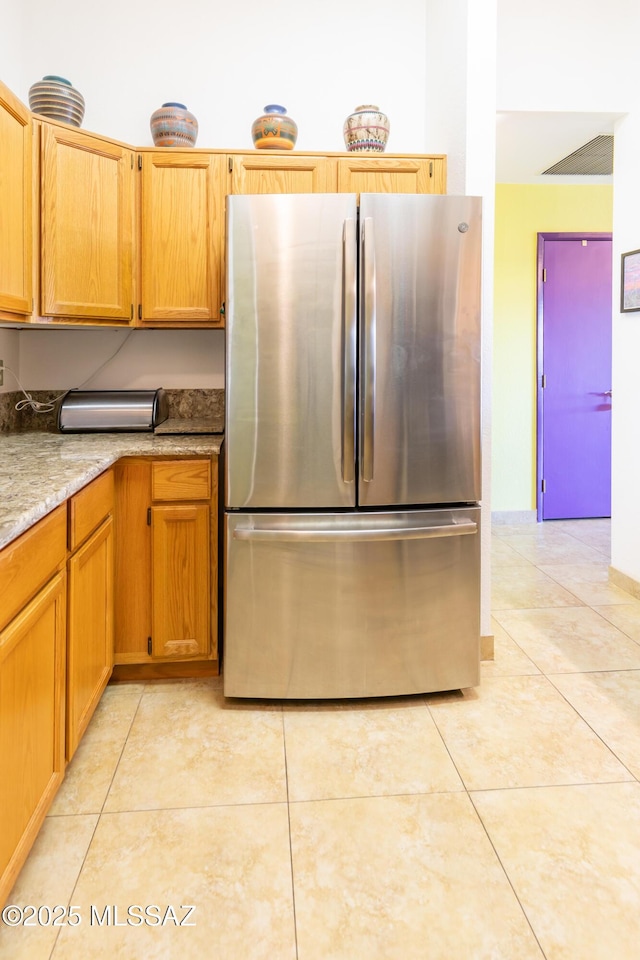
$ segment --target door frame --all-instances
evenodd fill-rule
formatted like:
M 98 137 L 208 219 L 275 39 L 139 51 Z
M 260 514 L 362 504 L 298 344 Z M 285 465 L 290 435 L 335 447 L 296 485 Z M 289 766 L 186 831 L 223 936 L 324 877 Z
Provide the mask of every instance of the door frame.
M 543 395 L 542 384 L 543 362 L 544 304 L 543 269 L 546 240 L 612 240 L 612 233 L 604 231 L 600 232 L 575 231 L 573 232 L 537 232 L 537 243 L 536 280 L 537 287 L 536 296 L 536 336 L 537 340 L 536 349 L 536 507 L 537 521 L 542 523 L 542 481 L 544 472 L 543 453 Z

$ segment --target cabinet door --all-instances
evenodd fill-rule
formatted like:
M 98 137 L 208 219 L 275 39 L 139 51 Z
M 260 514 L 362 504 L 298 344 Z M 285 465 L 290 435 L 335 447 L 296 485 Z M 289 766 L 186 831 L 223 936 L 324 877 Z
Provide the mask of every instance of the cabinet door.
M 151 529 L 148 523 L 151 495 L 151 460 L 121 460 L 115 467 L 115 662 L 119 664 L 147 662 L 150 658 L 148 649 L 151 627 Z
M 98 703 L 111 674 L 113 665 L 113 523 L 110 516 L 69 560 L 69 596 L 67 650 L 67 693 L 66 740 L 67 760 L 71 759 Z
M 446 160 L 444 156 L 429 158 L 376 157 L 358 155 L 338 160 L 338 192 L 359 193 L 442 193 L 446 193 Z
M 44 316 L 130 321 L 133 313 L 133 257 L 134 191 L 133 152 L 123 147 L 69 128 L 42 123 L 41 268 L 41 311 Z
M 323 157 L 262 154 L 258 152 L 252 155 L 229 156 L 229 165 L 231 172 L 231 194 L 309 193 L 336 191 L 336 165 L 334 159 Z
M 203 657 L 208 655 L 210 646 L 210 507 L 206 504 L 179 504 L 153 507 L 152 512 L 153 653 L 154 657 Z
M 183 325 L 219 325 L 222 300 L 222 255 L 224 235 L 225 156 L 202 153 L 167 151 L 142 155 L 141 318 L 144 323 Z
M 0 635 L 0 825 L 0 904 L 4 902 L 28 853 L 53 797 L 62 779 L 64 770 L 64 680 L 66 575 L 63 571 L 54 577 Z
M 0 209 L 3 213 L 0 217 L 0 312 L 23 315 L 32 313 L 32 138 L 30 113 L 4 85 L 0 83 Z

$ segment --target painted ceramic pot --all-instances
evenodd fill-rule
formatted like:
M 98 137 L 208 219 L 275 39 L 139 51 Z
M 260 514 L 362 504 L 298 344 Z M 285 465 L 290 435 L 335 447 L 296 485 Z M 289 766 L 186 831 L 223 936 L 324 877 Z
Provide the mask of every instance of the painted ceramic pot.
M 383 152 L 386 146 L 390 130 L 389 118 L 375 105 L 361 105 L 345 120 L 343 128 L 344 139 L 347 151 L 352 152 Z
M 32 111 L 48 118 L 64 122 L 77 127 L 81 126 L 85 110 L 85 101 L 79 91 L 74 88 L 69 80 L 58 76 L 47 75 L 40 81 L 33 84 L 29 90 L 29 106 Z
M 264 114 L 255 120 L 251 129 L 254 146 L 258 149 L 294 149 L 298 133 L 297 125 L 291 118 L 286 115 L 286 108 L 276 104 L 272 104 L 264 106 Z
M 198 132 L 198 123 L 195 116 L 190 112 L 184 104 L 173 102 L 165 103 L 150 116 L 150 127 L 154 145 L 160 147 L 195 147 Z

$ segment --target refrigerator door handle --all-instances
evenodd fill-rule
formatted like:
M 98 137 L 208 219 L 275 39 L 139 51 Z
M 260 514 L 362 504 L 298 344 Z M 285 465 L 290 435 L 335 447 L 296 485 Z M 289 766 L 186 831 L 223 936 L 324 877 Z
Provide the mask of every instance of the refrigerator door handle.
M 477 523 L 469 521 L 433 526 L 403 527 L 395 526 L 387 528 L 351 529 L 331 529 L 327 528 L 311 529 L 290 529 L 262 527 L 237 527 L 233 533 L 233 539 L 249 541 L 292 542 L 389 541 L 394 540 L 410 540 L 448 537 L 473 534 L 477 534 Z
M 355 478 L 355 394 L 356 372 L 356 306 L 357 302 L 356 227 L 354 218 L 344 220 L 343 233 L 342 319 L 343 323 L 342 358 L 343 366 L 342 375 L 343 379 L 342 402 L 342 477 L 344 482 L 351 483 Z
M 372 218 L 368 217 L 363 220 L 362 239 L 362 260 L 364 265 L 363 284 L 363 315 L 364 319 L 362 376 L 363 376 L 363 444 L 361 474 L 363 482 L 372 482 L 374 473 L 374 437 L 376 386 L 376 283 L 374 226 Z

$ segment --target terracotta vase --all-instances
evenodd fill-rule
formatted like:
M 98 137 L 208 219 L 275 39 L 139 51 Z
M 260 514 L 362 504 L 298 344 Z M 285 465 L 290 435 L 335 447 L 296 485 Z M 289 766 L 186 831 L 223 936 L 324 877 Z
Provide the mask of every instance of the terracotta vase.
M 286 115 L 286 108 L 276 104 L 272 104 L 264 106 L 264 114 L 255 120 L 251 130 L 254 146 L 258 149 L 294 149 L 298 133 L 297 125 L 291 118 Z
M 40 81 L 33 84 L 29 90 L 29 106 L 32 111 L 48 118 L 64 122 L 77 127 L 81 126 L 85 110 L 85 102 L 81 93 L 74 88 L 69 80 L 58 76 L 47 75 Z
M 150 116 L 150 127 L 154 145 L 160 147 L 194 147 L 197 139 L 198 131 L 198 123 L 196 118 L 187 108 L 184 104 L 173 102 L 165 103 Z
M 361 105 L 345 120 L 343 128 L 344 139 L 347 151 L 352 152 L 383 152 L 386 146 L 390 130 L 389 118 L 375 105 Z

